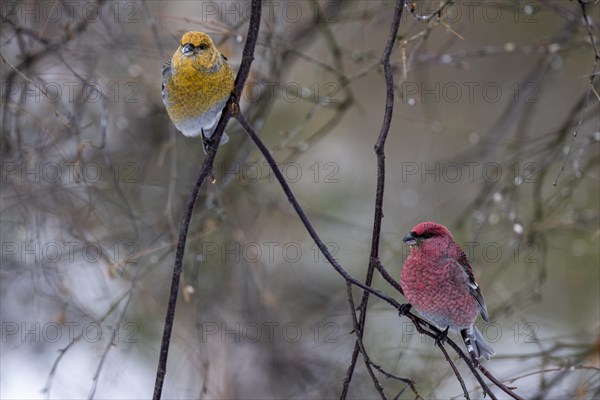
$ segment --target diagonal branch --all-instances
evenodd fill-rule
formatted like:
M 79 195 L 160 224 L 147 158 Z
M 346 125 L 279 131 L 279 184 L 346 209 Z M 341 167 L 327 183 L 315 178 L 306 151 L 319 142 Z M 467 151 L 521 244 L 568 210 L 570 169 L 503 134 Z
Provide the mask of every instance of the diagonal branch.
M 214 146 L 210 146 L 201 168 L 199 176 L 191 189 L 180 228 L 169 300 L 162 340 L 153 396 L 153 400 L 160 400 L 166 371 L 170 340 L 172 332 L 179 287 L 180 278 L 183 267 L 183 259 L 188 230 L 194 207 L 199 191 L 207 177 L 211 175 L 218 147 L 226 125 L 233 114 L 239 110 L 239 101 L 245 83 L 248 77 L 251 65 L 254 59 L 254 53 L 259 31 L 261 16 L 261 0 L 252 0 L 250 21 L 246 41 L 243 52 L 241 64 L 235 82 L 233 92 L 223 112 L 212 138 Z
M 238 113 L 235 117 L 266 159 L 282 189 L 311 237 L 316 244 L 322 254 L 338 273 L 349 283 L 369 292 L 385 301 L 397 309 L 401 306 L 399 302 L 378 290 L 366 285 L 349 274 L 339 263 L 328 250 L 327 246 L 316 232 L 285 179 L 278 167 L 276 162 L 271 154 L 242 113 Z

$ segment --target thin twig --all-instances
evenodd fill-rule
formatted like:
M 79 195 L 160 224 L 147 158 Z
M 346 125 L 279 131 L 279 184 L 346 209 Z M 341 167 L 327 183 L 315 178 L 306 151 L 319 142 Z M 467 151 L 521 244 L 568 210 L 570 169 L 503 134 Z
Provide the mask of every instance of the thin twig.
M 403 295 L 404 295 L 401 285 L 390 275 L 384 267 L 379 260 L 378 261 L 375 266 L 385 280 L 393 287 L 399 292 Z
M 99 379 L 100 374 L 109 352 L 117 343 L 118 333 L 126 312 L 128 310 L 142 268 L 136 268 L 134 277 L 132 280 L 130 289 L 129 289 L 126 301 L 120 312 L 115 324 L 115 328 L 112 333 L 110 342 L 106 345 L 96 369 L 93 379 L 93 384 L 88 395 L 88 400 L 92 400 L 94 397 Z
M 580 5 L 585 26 L 593 49 L 595 54 L 595 62 L 600 62 L 600 52 L 597 46 L 597 43 L 593 31 L 594 28 L 592 27 L 590 22 L 591 20 L 587 13 L 586 6 L 590 3 L 587 3 L 582 0 L 578 0 L 579 5 Z
M 552 185 L 556 187 L 561 176 L 564 171 L 570 154 L 573 148 L 588 107 L 590 94 L 593 92 L 597 94 L 594 88 L 594 80 L 599 69 L 600 56 L 593 33 L 592 28 L 590 25 L 590 20 L 587 14 L 586 7 L 587 3 L 580 0 L 578 0 L 582 11 L 582 15 L 584 20 L 594 53 L 594 60 L 592 72 L 589 76 L 590 85 L 586 94 L 585 102 L 581 111 L 579 121 L 571 136 L 571 140 L 566 152 L 560 169 Z
M 503 391 L 516 400 L 524 400 L 524 398 L 512 391 L 516 388 L 506 386 L 501 382 L 479 362 L 474 354 L 470 354 L 473 364 L 476 365 L 479 370 L 491 381 Z
M 390 27 L 390 31 L 385 49 L 382 56 L 381 63 L 384 69 L 386 85 L 386 101 L 384 117 L 379 136 L 375 146 L 375 152 L 377 156 L 377 183 L 374 220 L 371 245 L 370 260 L 364 284 L 371 286 L 375 267 L 380 264 L 379 257 L 379 248 L 383 210 L 383 200 L 385 181 L 385 159 L 384 148 L 391 123 L 394 104 L 394 94 L 393 71 L 390 62 L 391 53 L 395 44 L 404 5 L 404 0 L 397 0 L 393 19 Z M 340 398 L 346 399 L 360 349 L 360 340 L 364 329 L 369 298 L 369 292 L 364 292 L 359 308 L 360 318 L 355 345 L 350 364 L 345 377 Z M 379 382 L 374 379 L 374 385 L 378 386 Z M 366 363 L 366 354 L 362 354 Z
M 470 399 L 467 388 L 461 375 L 456 366 L 449 356 L 447 352 L 442 343 L 438 343 L 438 346 L 440 350 L 451 367 L 460 384 L 464 394 L 464 397 L 468 400 Z
M 352 292 L 352 287 L 350 283 L 346 283 L 347 291 L 348 301 L 350 305 L 352 320 L 354 331 L 356 335 L 356 345 L 359 347 L 364 359 L 367 370 L 375 386 L 375 388 L 382 399 L 387 400 L 382 386 L 377 378 L 373 372 L 372 363 L 365 348 L 363 343 L 362 338 L 361 328 L 357 319 L 355 311 L 355 305 Z
M 371 365 L 382 374 L 388 378 L 394 379 L 404 383 L 408 386 L 405 387 L 410 387 L 413 392 L 415 393 L 416 397 L 416 399 L 423 399 L 423 398 L 419 393 L 416 388 L 415 383 L 412 379 L 404 377 L 399 376 L 391 373 L 385 370 L 380 366 L 375 364 Z

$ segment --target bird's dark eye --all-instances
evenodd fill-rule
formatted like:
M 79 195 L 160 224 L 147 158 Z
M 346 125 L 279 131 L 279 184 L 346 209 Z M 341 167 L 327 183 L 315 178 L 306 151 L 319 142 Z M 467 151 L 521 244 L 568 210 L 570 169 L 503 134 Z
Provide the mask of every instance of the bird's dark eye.
M 425 233 L 424 233 L 418 236 L 421 238 L 426 239 L 433 237 L 433 234 L 428 232 L 427 232 Z
M 201 44 L 197 47 L 199 50 L 203 50 L 202 51 L 207 49 L 207 45 L 205 44 Z

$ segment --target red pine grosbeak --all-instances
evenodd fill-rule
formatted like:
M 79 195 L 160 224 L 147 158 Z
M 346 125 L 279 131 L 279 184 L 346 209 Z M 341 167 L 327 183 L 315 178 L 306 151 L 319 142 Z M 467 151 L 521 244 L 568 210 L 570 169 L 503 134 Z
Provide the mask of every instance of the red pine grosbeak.
M 488 315 L 483 296 L 474 278 L 470 264 L 465 254 L 454 240 L 448 229 L 442 225 L 432 222 L 424 222 L 415 226 L 403 239 L 410 247 L 410 253 L 405 262 L 401 272 L 400 282 L 406 299 L 421 315 L 442 330 L 444 337 L 449 329 L 462 334 L 469 352 L 474 352 L 476 356 L 487 359 L 495 353 L 474 324 L 478 313 L 488 322 Z

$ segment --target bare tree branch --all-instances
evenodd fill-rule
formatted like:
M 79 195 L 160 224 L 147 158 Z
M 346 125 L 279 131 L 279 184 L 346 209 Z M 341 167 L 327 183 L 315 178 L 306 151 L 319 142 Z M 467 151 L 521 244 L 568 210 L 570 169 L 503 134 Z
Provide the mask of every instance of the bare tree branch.
M 211 175 L 219 143 L 228 121 L 235 112 L 239 112 L 239 100 L 250 71 L 251 64 L 254 59 L 254 51 L 258 38 L 261 16 L 261 0 L 253 0 L 252 4 L 250 21 L 242 58 L 242 62 L 235 81 L 233 93 L 222 114 L 212 138 L 214 146 L 210 146 L 203 163 L 198 177 L 192 188 L 186 204 L 185 211 L 180 228 L 179 236 L 171 285 L 170 295 L 163 334 L 154 390 L 153 399 L 160 400 L 166 371 L 170 341 L 172 332 L 179 289 L 179 284 L 183 266 L 183 259 L 188 230 L 196 200 L 200 189 L 207 177 Z
M 384 149 L 392 118 L 394 105 L 394 90 L 393 73 L 390 61 L 391 54 L 396 40 L 405 0 L 397 0 L 388 38 L 381 60 L 384 71 L 386 84 L 386 100 L 385 111 L 382 125 L 378 139 L 375 145 L 375 152 L 377 156 L 377 184 L 371 250 L 365 284 L 369 286 L 372 284 L 373 274 L 376 266 L 381 265 L 379 258 L 379 246 L 383 213 L 383 201 L 385 182 L 385 158 Z M 346 399 L 360 349 L 360 342 L 365 324 L 369 298 L 369 293 L 364 291 L 359 310 L 360 315 L 357 334 L 358 338 L 356 342 L 349 366 L 343 384 L 342 392 L 340 398 Z M 376 387 L 380 384 L 375 379 L 374 383 Z M 366 354 L 362 353 L 366 362 Z

